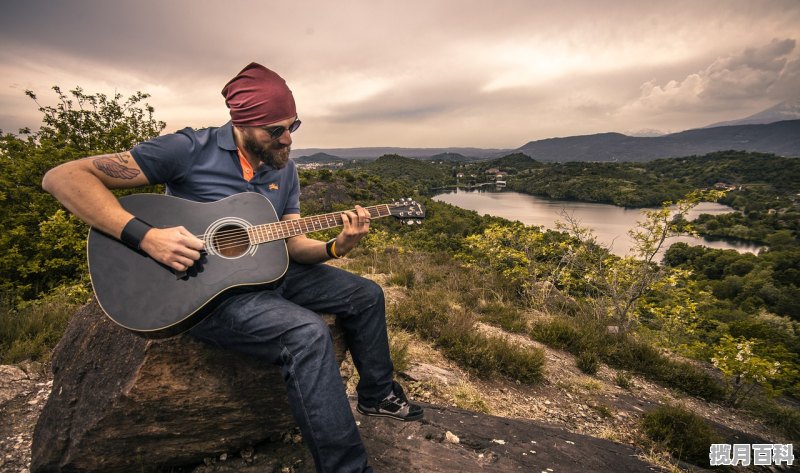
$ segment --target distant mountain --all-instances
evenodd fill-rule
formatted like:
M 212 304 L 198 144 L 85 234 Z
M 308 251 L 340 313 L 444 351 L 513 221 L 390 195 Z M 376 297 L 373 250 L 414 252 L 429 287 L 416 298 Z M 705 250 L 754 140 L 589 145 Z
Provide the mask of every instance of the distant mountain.
M 574 161 L 648 161 L 661 158 L 701 155 L 716 151 L 727 150 L 737 150 L 763 152 L 789 157 L 800 157 L 800 120 L 789 120 L 763 125 L 743 125 L 696 129 L 655 137 L 633 137 L 618 133 L 605 133 L 601 134 L 547 139 L 530 142 L 516 150 L 538 161 L 563 162 Z
M 318 148 L 312 148 L 292 150 L 290 157 L 312 156 L 319 153 L 323 153 L 348 160 L 373 160 L 384 155 L 397 155 L 417 159 L 429 159 L 434 156 L 446 155 L 461 156 L 466 161 L 482 160 L 500 156 L 511 151 L 507 149 L 497 149 L 465 148 L 456 147 L 450 148 L 411 148 L 389 147 L 367 147 L 363 148 L 332 148 L 328 149 Z M 436 159 L 444 159 L 440 157 Z
M 323 163 L 328 163 L 343 162 L 348 161 L 340 157 L 321 152 L 308 156 L 304 155 L 292 159 L 298 164 Z
M 657 136 L 631 136 L 619 133 L 607 133 L 547 139 L 532 141 L 517 149 L 371 147 L 359 148 L 334 148 L 330 149 L 314 148 L 292 150 L 291 157 L 299 163 L 330 162 L 357 160 L 371 161 L 385 155 L 397 155 L 414 159 L 460 162 L 467 162 L 497 158 L 515 153 L 521 153 L 540 161 L 560 162 L 577 161 L 648 161 L 661 158 L 701 155 L 716 151 L 737 150 L 769 153 L 789 157 L 800 157 L 800 118 L 763 124 L 747 124 L 701 128 Z M 762 120 L 794 113 L 791 103 L 786 102 L 745 119 Z M 800 115 L 800 100 L 794 104 Z
M 741 119 L 721 122 L 706 126 L 706 128 L 725 126 L 756 124 L 767 124 L 779 121 L 792 120 L 800 119 L 800 99 L 782 102 L 765 110 Z

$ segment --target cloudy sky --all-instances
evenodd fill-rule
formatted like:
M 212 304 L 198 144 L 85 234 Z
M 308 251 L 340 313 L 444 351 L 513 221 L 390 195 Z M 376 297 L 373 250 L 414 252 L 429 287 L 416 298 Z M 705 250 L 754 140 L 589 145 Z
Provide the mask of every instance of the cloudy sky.
M 223 85 L 251 60 L 281 73 L 293 90 L 303 125 L 295 135 L 295 148 L 387 146 L 515 148 L 535 139 L 612 131 L 634 134 L 643 130 L 677 131 L 746 116 L 800 95 L 800 0 L 607 1 L 467 0 L 212 1 L 4 0 L 0 22 L 0 129 L 10 133 L 25 125 L 37 129 L 41 116 L 23 91 L 34 90 L 42 104 L 56 104 L 52 86 L 110 94 L 148 92 L 158 118 L 167 122 L 166 133 L 187 126 L 221 126 L 229 118 L 220 91 Z

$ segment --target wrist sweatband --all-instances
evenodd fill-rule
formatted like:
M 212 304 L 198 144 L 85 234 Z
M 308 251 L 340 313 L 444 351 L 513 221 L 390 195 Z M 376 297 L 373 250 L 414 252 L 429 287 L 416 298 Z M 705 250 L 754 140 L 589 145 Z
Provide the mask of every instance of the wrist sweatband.
M 134 249 L 139 250 L 141 242 L 146 234 L 152 227 L 152 226 L 135 217 L 125 225 L 122 231 L 120 239 L 125 244 Z
M 325 246 L 327 254 L 330 258 L 337 259 L 341 258 L 341 256 L 337 255 L 335 251 L 335 247 L 336 239 L 334 238 L 327 242 Z

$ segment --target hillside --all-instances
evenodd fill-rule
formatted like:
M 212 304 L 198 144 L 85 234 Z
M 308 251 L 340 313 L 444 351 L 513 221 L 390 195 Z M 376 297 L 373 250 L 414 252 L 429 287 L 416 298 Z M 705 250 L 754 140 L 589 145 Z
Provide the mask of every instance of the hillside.
M 521 467 L 528 471 L 572 471 L 581 462 L 584 471 L 601 472 L 634 471 L 680 471 L 663 451 L 647 449 L 643 442 L 640 423 L 645 414 L 666 403 L 686 406 L 712 424 L 728 442 L 768 443 L 788 441 L 745 412 L 727 408 L 665 388 L 643 377 L 602 364 L 594 376 L 580 371 L 576 356 L 481 322 L 476 327 L 485 337 L 506 339 L 520 346 L 545 351 L 545 379 L 532 386 L 501 377 L 479 377 L 453 362 L 433 344 L 412 334 L 397 331 L 392 336 L 408 339 L 406 366 L 398 373 L 413 398 L 426 404 L 427 412 L 424 422 L 397 425 L 394 421 L 356 416 L 365 442 L 377 471 L 451 471 L 447 465 L 456 462 L 460 471 L 518 471 Z M 1 465 L 18 472 L 29 467 L 31 432 L 53 383 L 49 367 L 29 363 L 0 368 L 0 411 L 8 422 L 0 432 L 5 455 Z M 285 471 L 312 473 L 313 464 L 299 434 L 289 432 L 285 437 L 240 451 L 221 452 L 199 465 L 164 470 L 174 473 Z M 403 288 L 389 284 L 390 274 L 368 273 L 363 275 L 383 285 L 389 306 L 407 303 L 409 295 Z M 351 396 L 355 394 L 354 366 L 347 360 L 342 369 Z
M 601 134 L 548 139 L 530 142 L 516 150 L 539 161 L 561 162 L 578 161 L 593 161 L 602 162 L 627 161 L 644 162 L 660 158 L 677 157 L 706 154 L 716 151 L 727 150 L 756 151 L 790 157 L 800 157 L 800 120 L 789 120 L 763 125 L 743 125 L 696 129 L 655 137 L 634 137 L 616 133 L 605 133 Z
M 310 156 L 321 153 L 348 160 L 374 160 L 381 156 L 395 154 L 417 159 L 428 159 L 436 155 L 440 159 L 474 161 L 499 156 L 510 151 L 506 149 L 490 149 L 463 147 L 431 148 L 374 147 L 364 147 L 362 148 L 314 148 L 292 149 L 290 157 L 295 158 Z M 442 155 L 448 157 L 443 159 Z
M 301 162 L 317 161 L 321 158 L 348 160 L 374 160 L 383 155 L 398 155 L 414 159 L 437 160 L 468 163 L 496 158 L 513 153 L 521 153 L 543 162 L 595 161 L 600 162 L 646 162 L 654 159 L 698 155 L 727 150 L 736 150 L 769 153 L 789 157 L 800 157 L 800 120 L 785 120 L 767 124 L 742 124 L 701 128 L 657 136 L 630 136 L 619 133 L 608 133 L 543 139 L 530 142 L 516 149 L 444 148 L 405 148 L 393 147 L 337 148 L 332 149 L 314 148 L 292 150 L 291 157 Z
M 755 124 L 766 124 L 784 120 L 793 120 L 800 119 L 800 98 L 792 101 L 787 101 L 779 103 L 771 107 L 741 119 L 720 122 L 710 125 L 704 128 L 723 126 Z

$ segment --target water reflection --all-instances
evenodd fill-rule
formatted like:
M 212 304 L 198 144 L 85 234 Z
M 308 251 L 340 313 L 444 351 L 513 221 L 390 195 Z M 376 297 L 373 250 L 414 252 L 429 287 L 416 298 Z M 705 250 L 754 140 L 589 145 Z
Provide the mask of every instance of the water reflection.
M 433 199 L 478 212 L 482 215 L 487 214 L 521 222 L 527 225 L 541 226 L 547 229 L 556 229 L 556 221 L 565 221 L 568 215 L 582 226 L 592 229 L 599 243 L 611 247 L 612 252 L 621 256 L 627 255 L 633 243 L 627 232 L 645 217 L 640 209 L 628 209 L 611 205 L 581 202 L 551 200 L 511 191 L 470 191 L 459 190 L 436 194 Z M 699 245 L 719 249 L 732 249 L 742 252 L 757 253 L 761 247 L 747 242 L 724 240 L 715 240 L 685 236 L 670 238 L 668 245 L 681 241 L 693 245 Z M 702 214 L 719 214 L 735 212 L 732 208 L 716 203 L 702 202 L 687 215 L 690 220 Z

